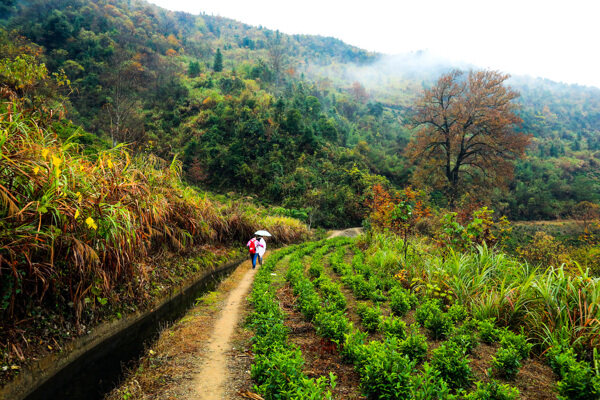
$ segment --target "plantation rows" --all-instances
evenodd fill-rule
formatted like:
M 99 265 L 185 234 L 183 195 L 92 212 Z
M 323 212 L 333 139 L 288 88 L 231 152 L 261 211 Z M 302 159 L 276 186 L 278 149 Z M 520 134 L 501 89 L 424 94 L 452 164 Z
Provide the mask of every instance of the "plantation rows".
M 535 394 L 520 393 L 515 381 L 517 375 L 529 358 L 532 345 L 522 330 L 520 334 L 496 325 L 494 319 L 476 320 L 469 315 L 468 304 L 460 304 L 434 290 L 418 295 L 403 277 L 402 272 L 394 277 L 368 264 L 368 258 L 352 239 L 337 238 L 331 240 L 309 243 L 284 249 L 271 256 L 257 275 L 251 299 L 254 309 L 249 324 L 254 331 L 253 346 L 255 357 L 251 372 L 256 384 L 255 390 L 267 399 L 330 399 L 336 384 L 336 377 L 331 371 L 328 377 L 310 378 L 303 372 L 304 360 L 299 347 L 291 343 L 285 323 L 286 316 L 277 299 L 277 288 L 283 285 L 282 275 L 293 290 L 298 308 L 320 337 L 334 343 L 344 362 L 353 365 L 360 378 L 360 390 L 369 399 L 505 399 L 542 398 Z M 577 359 L 572 349 L 556 346 L 547 350 L 546 359 L 558 379 L 555 389 L 557 394 L 546 393 L 544 398 L 575 399 L 598 399 L 600 383 L 590 364 Z M 484 373 L 476 373 L 472 366 L 473 354 L 479 345 L 494 351 L 485 365 L 489 366 Z M 358 315 L 359 325 L 351 323 L 351 315 Z

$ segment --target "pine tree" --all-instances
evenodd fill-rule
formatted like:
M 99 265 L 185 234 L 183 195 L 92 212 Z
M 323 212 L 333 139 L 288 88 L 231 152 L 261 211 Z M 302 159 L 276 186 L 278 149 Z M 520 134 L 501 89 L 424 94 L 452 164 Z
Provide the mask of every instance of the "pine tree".
M 215 72 L 219 72 L 222 71 L 223 67 L 223 58 L 220 49 L 218 48 L 217 50 L 214 58 L 213 69 Z
M 189 63 L 188 72 L 188 76 L 193 77 L 197 77 L 200 73 L 200 65 L 198 61 L 192 61 Z

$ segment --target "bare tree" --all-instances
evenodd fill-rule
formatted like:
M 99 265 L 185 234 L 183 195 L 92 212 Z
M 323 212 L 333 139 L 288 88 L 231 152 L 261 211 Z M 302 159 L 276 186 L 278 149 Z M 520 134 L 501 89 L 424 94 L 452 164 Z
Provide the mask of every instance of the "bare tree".
M 145 80 L 145 70 L 140 62 L 126 57 L 123 53 L 118 53 L 113 57 L 112 66 L 104 77 L 104 82 L 107 87 L 110 94 L 103 108 L 106 112 L 108 126 L 113 146 L 120 142 L 132 142 L 139 138 L 143 133 L 143 127 L 141 123 L 140 113 L 141 107 L 140 94 L 143 89 L 142 86 Z
M 279 31 L 276 31 L 275 34 L 268 43 L 268 58 L 272 69 L 275 75 L 276 83 L 279 84 L 282 71 L 283 71 L 287 61 L 287 50 L 285 46 L 284 40 L 281 35 Z

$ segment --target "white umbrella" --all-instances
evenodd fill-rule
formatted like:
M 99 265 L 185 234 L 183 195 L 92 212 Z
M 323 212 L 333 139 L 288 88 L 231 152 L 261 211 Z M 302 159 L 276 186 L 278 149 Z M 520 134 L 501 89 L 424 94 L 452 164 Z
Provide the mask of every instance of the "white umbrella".
M 268 231 L 264 230 L 259 230 L 254 233 L 255 235 L 260 236 L 270 237 L 272 236 Z

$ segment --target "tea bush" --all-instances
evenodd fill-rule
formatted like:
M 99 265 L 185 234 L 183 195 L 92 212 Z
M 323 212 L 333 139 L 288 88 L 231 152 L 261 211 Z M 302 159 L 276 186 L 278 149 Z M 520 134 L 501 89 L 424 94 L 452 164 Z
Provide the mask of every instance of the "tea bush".
M 513 380 L 521 367 L 521 363 L 520 362 L 521 358 L 518 350 L 512 347 L 500 347 L 495 356 L 492 357 L 492 369 L 495 375 L 501 377 Z
M 485 343 L 490 344 L 498 341 L 501 332 L 496 327 L 494 318 L 493 318 L 481 321 L 478 321 L 478 325 L 479 335 L 480 340 Z
M 473 378 L 473 374 L 469 365 L 470 361 L 464 349 L 460 347 L 455 343 L 450 342 L 446 342 L 433 351 L 431 365 L 439 372 L 441 376 L 451 388 L 455 389 L 462 388 L 466 388 L 470 385 Z
M 477 387 L 476 390 L 465 396 L 465 400 L 517 400 L 521 397 L 518 389 L 505 384 L 500 384 L 497 380 L 493 380 L 490 382 L 476 382 Z
M 417 333 L 413 330 L 398 346 L 398 351 L 417 363 L 423 361 L 427 355 L 428 344 L 425 336 Z
M 366 331 L 370 332 L 374 332 L 378 330 L 382 321 L 381 311 L 379 307 L 375 308 L 371 307 L 364 303 L 358 303 L 356 309 L 357 314 L 361 317 L 362 324 Z
M 315 316 L 313 322 L 315 326 L 317 334 L 325 338 L 339 341 L 343 339 L 345 334 L 347 334 L 352 330 L 352 325 L 345 316 L 343 312 L 321 309 Z
M 360 364 L 357 368 L 361 377 L 361 387 L 364 394 L 371 399 L 405 399 L 409 397 L 411 376 L 416 363 L 384 343 L 378 342 L 372 342 L 365 346 L 365 355 Z
M 390 307 L 392 312 L 396 315 L 400 317 L 404 316 L 411 308 L 410 298 L 409 294 L 407 290 L 401 287 L 394 287 L 389 293 Z
M 439 340 L 447 337 L 453 327 L 452 321 L 449 315 L 443 312 L 437 308 L 432 308 L 424 324 L 426 329 L 428 330 L 434 340 Z
M 447 312 L 452 321 L 456 323 L 464 321 L 467 317 L 468 313 L 464 306 L 456 303 L 449 308 Z
M 527 342 L 527 337 L 523 333 L 517 334 L 506 329 L 502 335 L 500 343 L 502 347 L 507 348 L 512 347 L 518 352 L 520 359 L 527 359 L 533 344 Z
M 410 382 L 410 394 L 407 398 L 414 400 L 454 400 L 460 398 L 456 395 L 451 393 L 450 387 L 447 384 L 441 377 L 439 372 L 426 362 L 423 365 L 421 373 L 412 376 Z
M 592 369 L 588 363 L 584 362 L 571 362 L 562 376 L 562 378 L 557 384 L 558 394 L 559 392 L 558 400 L 573 400 L 596 399 L 600 399 L 600 376 L 597 370 Z
M 406 323 L 399 318 L 391 316 L 389 317 L 383 317 L 380 326 L 381 331 L 383 332 L 386 337 L 395 337 L 399 339 L 406 339 Z
M 440 302 L 436 299 L 427 299 L 416 309 L 415 316 L 416 321 L 420 324 L 423 325 L 428 318 L 433 309 L 437 309 L 439 310 L 441 306 Z

